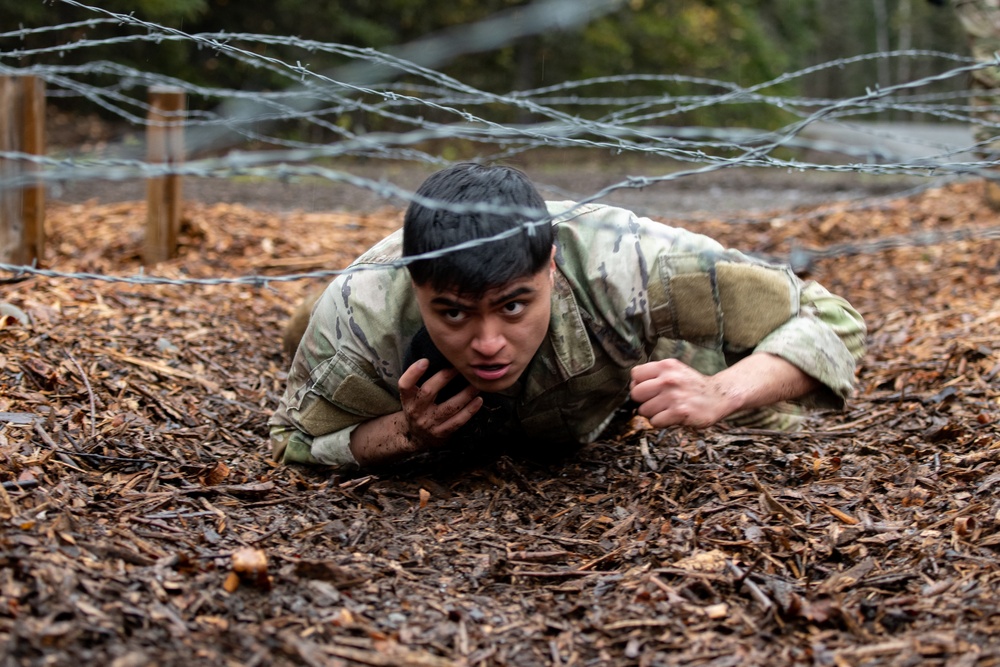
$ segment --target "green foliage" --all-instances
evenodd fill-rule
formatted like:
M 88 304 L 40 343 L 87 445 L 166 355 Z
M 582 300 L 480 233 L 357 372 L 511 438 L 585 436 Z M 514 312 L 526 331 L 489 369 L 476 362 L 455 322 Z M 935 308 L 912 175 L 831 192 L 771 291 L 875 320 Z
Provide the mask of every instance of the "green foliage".
M 769 37 L 757 14 L 749 9 L 755 2 L 712 3 L 699 0 L 634 0 L 620 11 L 600 18 L 570 35 L 551 35 L 519 44 L 515 48 L 532 53 L 529 64 L 517 80 L 520 88 L 538 87 L 563 81 L 630 73 L 657 74 L 712 78 L 748 86 L 774 78 L 788 66 L 791 58 L 779 43 Z M 717 107 L 690 112 L 671 118 L 671 123 L 722 124 L 776 124 L 784 115 L 764 108 L 735 111 L 731 108 Z M 593 95 L 701 95 L 721 92 L 720 88 L 703 85 L 641 82 L 615 86 L 607 85 Z
M 182 20 L 192 20 L 205 13 L 208 7 L 206 0 L 97 0 L 89 3 L 91 6 L 118 13 L 132 13 L 147 20 L 172 24 Z M 33 0 L 0 0 L 0 16 L 4 17 L 4 29 L 8 29 L 14 25 L 21 24 L 28 26 L 57 25 L 61 23 L 93 17 L 93 15 L 66 4 L 58 2 L 45 2 Z
M 187 60 L 190 46 L 181 43 L 165 42 L 160 44 L 150 43 L 97 47 L 81 50 L 71 49 L 60 53 L 60 63 L 69 65 L 100 60 L 108 60 L 146 70 L 182 75 L 188 68 Z M 34 27 L 54 27 L 91 19 L 104 18 L 104 14 L 79 8 L 56 1 L 43 2 L 39 0 L 0 0 L 0 16 L 4 17 L 3 29 L 10 29 L 15 26 Z M 132 14 L 144 20 L 172 27 L 179 27 L 186 21 L 196 20 L 208 11 L 207 0 L 96 0 L 91 6 L 113 12 Z M 86 39 L 100 39 L 124 33 L 108 26 L 87 27 L 78 26 L 29 36 L 21 41 L 16 47 L 28 49 L 63 44 L 73 44 Z M 25 58 L 19 61 L 4 61 L 9 65 L 24 65 L 34 63 L 38 58 Z
M 97 4 L 105 9 L 119 13 L 128 13 L 133 12 L 151 21 L 174 23 L 178 21 L 195 19 L 207 10 L 207 0 L 106 0 Z
M 487 91 L 502 93 L 588 78 L 632 74 L 670 74 L 712 78 L 745 86 L 760 84 L 788 71 L 843 56 L 874 52 L 878 43 L 955 51 L 964 48 L 949 8 L 937 8 L 922 0 L 884 0 L 889 20 L 880 26 L 873 15 L 872 3 L 835 0 L 628 0 L 617 10 L 572 29 L 526 37 L 496 50 L 462 55 L 435 67 L 456 79 Z M 263 33 L 386 50 L 530 4 L 530 0 L 452 0 L 446 3 L 429 3 L 424 0 L 340 0 L 326 3 L 313 0 L 94 0 L 91 4 L 189 32 Z M 121 44 L 65 52 L 63 63 L 108 59 L 213 87 L 254 90 L 283 88 L 294 84 L 294 80 L 193 43 L 164 41 Z M 927 75 L 921 71 L 873 63 L 849 70 L 835 69 L 766 92 L 826 96 L 852 95 L 889 74 L 895 77 Z M 0 0 L 5 30 L 17 25 L 52 26 L 100 15 L 53 0 Z M 789 121 L 783 112 L 769 107 L 737 106 L 687 110 L 664 121 L 671 124 L 688 124 L 777 126 Z M 609 96 L 705 95 L 722 92 L 715 86 L 648 82 L 609 85 L 583 91 L 580 95 Z M 235 40 L 237 45 L 292 63 L 300 62 L 316 72 L 334 71 L 349 61 L 321 52 Z M 23 40 L 25 46 L 140 33 L 139 29 L 115 25 L 48 33 Z M 572 112 L 599 117 L 604 111 L 572 107 Z M 191 100 L 192 105 L 215 105 L 215 100 Z M 365 126 L 365 118 L 347 118 L 357 127 Z M 497 121 L 530 120 L 521 116 Z

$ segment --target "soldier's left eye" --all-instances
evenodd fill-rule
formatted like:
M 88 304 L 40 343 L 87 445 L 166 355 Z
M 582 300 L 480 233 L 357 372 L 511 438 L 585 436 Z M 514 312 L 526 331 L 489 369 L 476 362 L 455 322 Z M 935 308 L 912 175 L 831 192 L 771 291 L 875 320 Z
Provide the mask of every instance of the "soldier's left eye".
M 525 302 L 515 301 L 504 304 L 503 308 L 505 313 L 509 315 L 516 315 L 522 313 L 526 306 Z

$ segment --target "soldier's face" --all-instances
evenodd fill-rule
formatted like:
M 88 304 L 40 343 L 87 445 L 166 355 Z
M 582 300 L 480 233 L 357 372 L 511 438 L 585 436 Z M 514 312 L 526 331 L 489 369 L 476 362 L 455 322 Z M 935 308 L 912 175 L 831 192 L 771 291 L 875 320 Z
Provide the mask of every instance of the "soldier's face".
M 484 392 L 497 392 L 512 386 L 525 370 L 547 334 L 551 312 L 551 295 L 553 284 L 554 260 L 541 270 L 488 291 L 479 299 L 472 299 L 456 291 L 440 291 L 428 285 L 413 285 L 427 332 L 439 350 L 472 385 Z

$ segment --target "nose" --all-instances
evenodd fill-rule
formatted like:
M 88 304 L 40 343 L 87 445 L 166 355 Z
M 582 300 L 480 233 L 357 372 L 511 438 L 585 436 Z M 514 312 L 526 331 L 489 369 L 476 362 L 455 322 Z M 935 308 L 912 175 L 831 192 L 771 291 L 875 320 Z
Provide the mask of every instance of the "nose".
M 491 358 L 499 354 L 506 345 L 506 342 L 501 323 L 495 318 L 486 317 L 481 323 L 471 343 L 471 349 L 477 354 L 486 358 Z

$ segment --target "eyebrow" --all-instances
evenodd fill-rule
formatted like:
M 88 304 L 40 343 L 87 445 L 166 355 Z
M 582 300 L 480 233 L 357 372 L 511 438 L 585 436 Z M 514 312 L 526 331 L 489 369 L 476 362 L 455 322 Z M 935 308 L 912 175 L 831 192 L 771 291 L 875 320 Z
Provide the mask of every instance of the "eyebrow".
M 533 294 L 536 289 L 526 286 L 521 286 L 510 291 L 491 301 L 490 306 L 497 306 L 515 299 L 516 298 L 521 296 Z
M 490 306 L 497 306 L 517 298 L 521 296 L 533 294 L 536 290 L 534 288 L 526 286 L 520 286 L 490 301 Z M 469 303 L 460 301 L 443 296 L 436 296 L 430 302 L 435 305 L 462 310 L 466 310 L 470 308 Z

